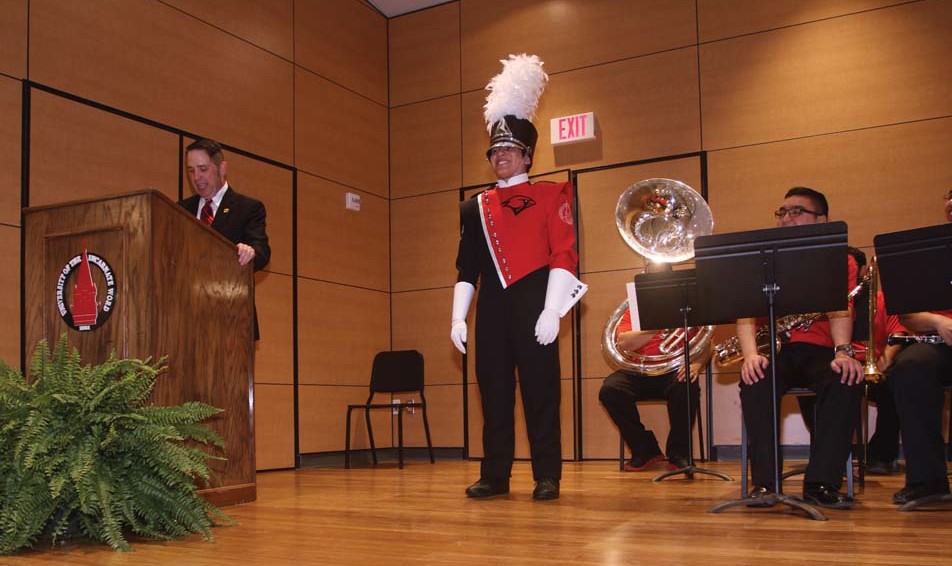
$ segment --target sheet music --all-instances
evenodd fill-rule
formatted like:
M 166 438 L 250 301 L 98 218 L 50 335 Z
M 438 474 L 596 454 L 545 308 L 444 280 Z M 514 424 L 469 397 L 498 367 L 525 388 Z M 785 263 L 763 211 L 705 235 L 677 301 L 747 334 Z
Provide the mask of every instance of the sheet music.
M 641 329 L 635 283 L 633 281 L 626 284 L 627 293 L 632 327 L 632 331 L 640 331 Z

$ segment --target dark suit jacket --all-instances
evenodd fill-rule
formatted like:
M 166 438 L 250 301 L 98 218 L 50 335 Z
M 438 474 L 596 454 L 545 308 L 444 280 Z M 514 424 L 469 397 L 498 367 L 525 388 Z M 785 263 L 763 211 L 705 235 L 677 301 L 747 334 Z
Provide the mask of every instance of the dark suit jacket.
M 267 265 L 271 252 L 266 231 L 266 209 L 261 201 L 238 193 L 229 185 L 220 203 L 211 227 L 227 238 L 235 244 L 243 243 L 252 247 L 256 251 L 253 261 L 254 271 L 259 271 Z M 179 204 L 191 213 L 196 216 L 201 199 L 197 194 L 178 202 Z M 254 321 L 254 336 L 256 340 L 260 338 L 256 311 Z
M 238 193 L 229 185 L 221 201 L 212 224 L 212 228 L 236 244 L 243 243 L 252 247 L 255 251 L 255 256 L 253 262 L 255 272 L 263 269 L 269 261 L 271 252 L 266 231 L 266 211 L 262 202 L 256 199 Z M 182 206 L 194 215 L 198 215 L 198 209 L 201 199 L 197 194 L 178 202 Z

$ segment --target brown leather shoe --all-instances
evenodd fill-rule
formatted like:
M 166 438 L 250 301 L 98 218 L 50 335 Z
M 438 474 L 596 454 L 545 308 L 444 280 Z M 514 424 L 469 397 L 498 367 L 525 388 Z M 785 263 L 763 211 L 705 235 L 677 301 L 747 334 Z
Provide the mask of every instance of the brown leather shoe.
M 466 496 L 470 498 L 487 498 L 509 494 L 509 483 L 508 479 L 481 478 L 466 489 Z
M 533 492 L 533 500 L 553 500 L 559 498 L 559 479 L 555 478 L 541 478 L 536 484 L 536 486 Z

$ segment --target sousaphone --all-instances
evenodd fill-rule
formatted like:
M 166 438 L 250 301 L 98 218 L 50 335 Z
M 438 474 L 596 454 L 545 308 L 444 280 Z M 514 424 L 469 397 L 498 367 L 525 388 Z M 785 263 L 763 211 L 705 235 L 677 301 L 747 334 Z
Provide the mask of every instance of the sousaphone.
M 630 248 L 648 260 L 661 263 L 674 263 L 694 258 L 694 239 L 713 233 L 713 220 L 710 208 L 701 195 L 685 183 L 673 179 L 653 178 L 641 181 L 627 188 L 620 196 L 616 206 L 615 219 L 619 233 Z M 659 355 L 641 355 L 634 352 L 623 352 L 616 347 L 615 338 L 620 321 L 629 308 L 627 298 L 617 307 L 603 330 L 602 350 L 613 369 L 648 375 L 661 375 L 677 369 L 683 364 L 683 329 L 665 329 Z M 708 349 L 714 326 L 689 327 L 689 348 L 692 357 Z

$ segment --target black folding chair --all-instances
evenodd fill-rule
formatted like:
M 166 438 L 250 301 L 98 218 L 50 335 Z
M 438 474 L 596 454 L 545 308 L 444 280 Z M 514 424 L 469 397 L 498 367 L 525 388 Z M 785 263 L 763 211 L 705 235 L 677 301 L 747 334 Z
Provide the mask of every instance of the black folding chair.
M 351 415 L 354 410 L 364 410 L 374 467 L 378 462 L 370 415 L 370 411 L 376 409 L 384 409 L 396 412 L 398 424 L 398 465 L 402 470 L 404 461 L 403 426 L 403 414 L 406 409 L 421 410 L 430 462 L 435 463 L 426 409 L 426 402 L 424 394 L 424 362 L 422 354 L 415 350 L 379 352 L 374 358 L 370 384 L 370 393 L 365 403 L 348 405 L 347 414 L 345 449 L 345 468 L 350 468 Z M 397 393 L 417 393 L 420 401 L 412 400 L 396 403 L 373 403 L 374 396 L 378 393 L 392 394 Z

